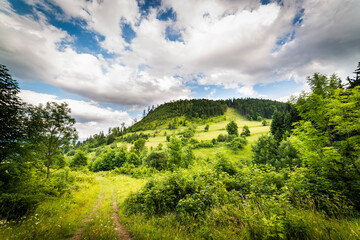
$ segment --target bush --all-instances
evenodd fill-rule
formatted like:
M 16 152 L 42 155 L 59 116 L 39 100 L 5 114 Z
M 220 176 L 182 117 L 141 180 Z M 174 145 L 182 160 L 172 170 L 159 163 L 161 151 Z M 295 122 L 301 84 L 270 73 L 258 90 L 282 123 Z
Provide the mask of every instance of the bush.
M 70 167 L 73 168 L 77 167 L 86 166 L 87 164 L 88 159 L 86 155 L 83 151 L 79 150 L 78 150 L 74 156 L 71 162 L 70 163 Z
M 214 147 L 214 145 L 212 141 L 206 140 L 201 140 L 200 143 L 197 144 L 197 147 L 202 148 L 210 148 Z
M 34 210 L 39 202 L 40 202 L 41 197 L 36 195 L 31 195 L 20 193 L 3 193 L 0 197 L 0 216 L 9 220 L 16 219 L 17 219 L 26 214 Z
M 146 140 L 142 138 L 140 138 L 134 142 L 134 148 L 136 152 L 140 152 L 140 151 L 144 150 L 145 146 Z
M 246 125 L 245 124 L 242 130 L 241 136 L 250 136 L 250 131 L 248 126 Z
M 132 152 L 130 152 L 127 157 L 127 159 L 126 163 L 131 164 L 135 165 L 133 166 L 137 166 L 141 165 L 142 161 L 141 163 L 141 160 L 138 155 Z
M 194 216 L 203 215 L 204 211 L 216 205 L 226 198 L 226 190 L 222 184 L 217 181 L 216 173 L 209 171 L 210 170 L 189 172 L 185 170 L 168 174 L 162 177 L 155 178 L 149 181 L 140 192 L 132 194 L 126 199 L 125 206 L 128 213 L 142 212 L 150 216 L 153 215 L 161 215 L 166 213 L 175 212 L 183 214 L 189 214 Z
M 135 178 L 142 178 L 153 175 L 155 173 L 157 173 L 157 170 L 153 168 L 149 168 L 145 166 L 136 167 L 132 164 L 126 163 L 121 167 L 119 168 L 115 168 L 113 171 L 114 174 L 123 174 L 130 175 Z
M 237 137 L 232 140 L 230 144 L 230 147 L 235 151 L 243 149 L 244 147 L 247 143 L 247 141 L 245 137 L 241 136 L 242 137 Z
M 226 142 L 228 137 L 226 134 L 219 134 L 217 138 L 217 142 Z
M 154 168 L 158 170 L 166 170 L 167 168 L 168 156 L 165 152 L 161 151 L 154 151 L 150 153 L 146 159 L 146 161 L 149 167 Z
M 264 164 L 269 164 L 273 166 L 277 169 L 289 167 L 292 168 L 296 166 L 298 167 L 301 166 L 300 154 L 291 143 L 289 140 L 283 141 L 279 147 L 277 142 L 272 135 L 262 135 L 252 147 L 253 154 L 253 162 L 257 164 L 266 165 Z
M 95 172 L 100 171 L 107 171 L 115 169 L 115 167 L 121 167 L 127 160 L 127 155 L 126 150 L 122 148 L 118 151 L 112 149 L 102 153 L 91 165 L 91 170 Z
M 209 130 L 209 125 L 207 124 L 204 129 L 205 132 L 208 132 Z
M 218 158 L 218 159 L 215 165 L 215 168 L 219 173 L 224 172 L 228 173 L 230 175 L 235 175 L 237 172 L 237 170 L 233 163 L 232 163 L 223 156 L 219 154 L 218 153 L 216 157 Z

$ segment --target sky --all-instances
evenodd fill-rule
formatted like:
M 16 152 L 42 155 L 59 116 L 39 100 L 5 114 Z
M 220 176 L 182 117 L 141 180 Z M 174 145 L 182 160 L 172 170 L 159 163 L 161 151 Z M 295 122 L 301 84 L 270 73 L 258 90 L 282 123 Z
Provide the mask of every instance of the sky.
M 221 99 L 253 97 L 286 101 L 292 95 L 308 90 L 306 78 L 317 72 L 328 75 L 335 73 L 344 80 L 348 76 L 352 77 L 360 57 L 360 0 L 354 0 L 205 0 L 6 0 L 0 0 L 0 64 L 7 66 L 11 75 L 19 82 L 21 98 L 28 103 L 37 104 L 49 101 L 62 102 L 66 101 L 71 109 L 81 139 L 119 125 L 123 122 L 128 126 L 142 117 L 143 110 L 151 106 L 178 99 L 198 98 Z

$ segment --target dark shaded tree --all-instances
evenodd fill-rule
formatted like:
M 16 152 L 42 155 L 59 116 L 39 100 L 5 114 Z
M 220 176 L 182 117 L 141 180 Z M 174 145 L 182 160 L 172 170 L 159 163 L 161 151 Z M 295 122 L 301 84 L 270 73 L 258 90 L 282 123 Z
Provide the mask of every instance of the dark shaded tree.
M 230 135 L 239 136 L 238 129 L 238 128 L 237 124 L 233 121 L 232 121 L 226 125 L 226 129 L 228 133 L 229 137 Z
M 19 141 L 24 135 L 24 128 L 23 103 L 17 95 L 19 91 L 18 83 L 14 80 L 8 72 L 8 70 L 5 66 L 0 64 L 0 134 L 0 163 L 18 151 Z

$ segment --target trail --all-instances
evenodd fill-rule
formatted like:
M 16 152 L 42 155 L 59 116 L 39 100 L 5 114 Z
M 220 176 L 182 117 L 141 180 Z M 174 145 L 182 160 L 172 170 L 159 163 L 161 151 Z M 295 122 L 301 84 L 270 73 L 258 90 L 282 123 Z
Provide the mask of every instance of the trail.
M 113 203 L 113 216 L 116 227 L 116 230 L 120 238 L 120 239 L 127 240 L 133 240 L 133 238 L 131 238 L 129 233 L 123 226 L 120 221 L 119 217 L 117 213 L 118 211 L 117 203 L 115 200 Z
M 76 240 L 81 239 L 82 233 L 83 232 L 85 228 L 87 223 L 91 221 L 100 204 L 101 204 L 102 198 L 105 196 L 101 195 L 100 194 L 97 202 L 88 216 L 84 220 L 81 227 L 79 228 L 77 232 L 71 239 L 72 240 Z
M 117 181 L 112 178 L 103 177 L 99 177 L 98 179 L 101 185 L 101 189 L 99 195 L 98 200 L 91 211 L 88 215 L 83 221 L 81 225 L 78 229 L 76 233 L 70 240 L 89 239 L 110 239 L 133 240 L 129 233 L 121 223 L 118 213 L 118 202 L 123 201 L 123 197 L 115 194 L 119 192 L 119 188 L 122 189 L 126 188 L 126 182 L 121 181 Z

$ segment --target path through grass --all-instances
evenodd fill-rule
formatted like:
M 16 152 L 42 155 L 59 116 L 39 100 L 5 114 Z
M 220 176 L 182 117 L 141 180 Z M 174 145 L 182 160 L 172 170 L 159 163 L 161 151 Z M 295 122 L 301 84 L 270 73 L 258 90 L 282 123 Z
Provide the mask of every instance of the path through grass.
M 34 213 L 24 217 L 19 221 L 0 221 L 0 240 L 7 239 L 40 239 L 44 240 L 87 239 L 131 239 L 125 229 L 119 221 L 117 205 L 121 205 L 126 197 L 132 192 L 136 190 L 144 184 L 146 180 L 140 180 L 125 176 L 120 175 L 116 176 L 100 173 L 96 174 L 90 173 L 79 173 L 74 173 L 78 179 L 70 195 L 65 195 L 57 199 L 49 199 L 40 204 Z

